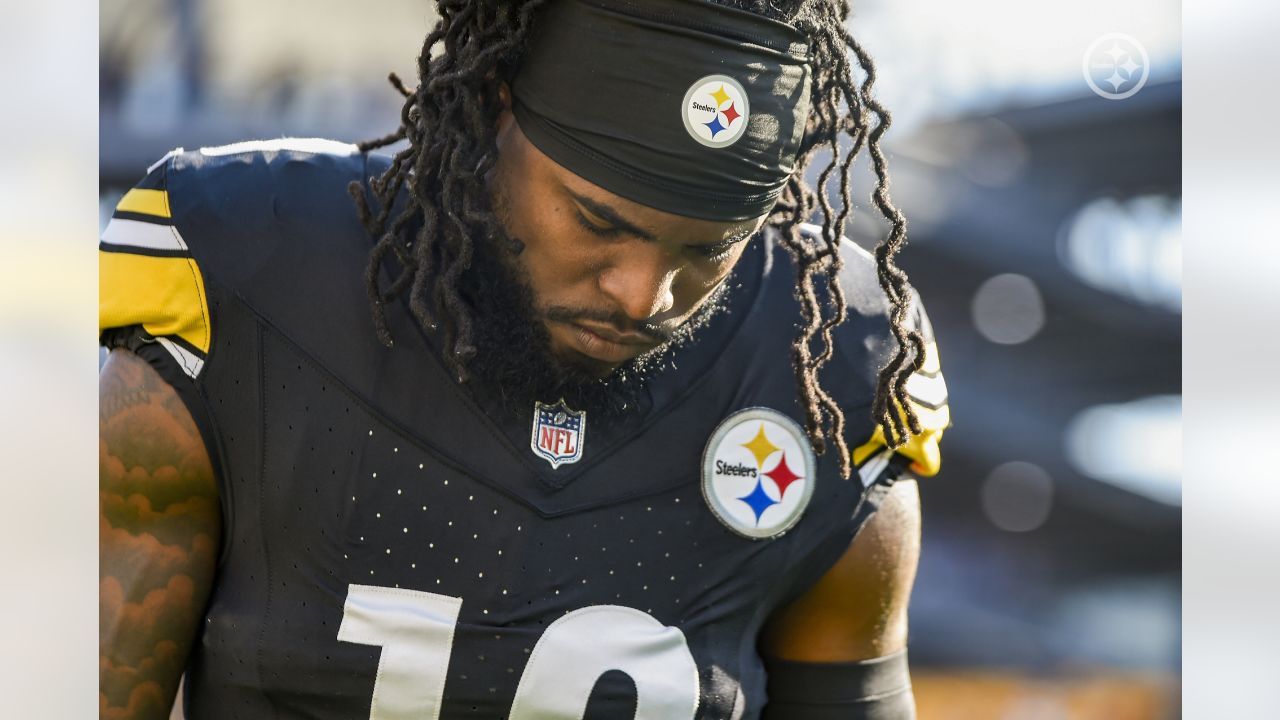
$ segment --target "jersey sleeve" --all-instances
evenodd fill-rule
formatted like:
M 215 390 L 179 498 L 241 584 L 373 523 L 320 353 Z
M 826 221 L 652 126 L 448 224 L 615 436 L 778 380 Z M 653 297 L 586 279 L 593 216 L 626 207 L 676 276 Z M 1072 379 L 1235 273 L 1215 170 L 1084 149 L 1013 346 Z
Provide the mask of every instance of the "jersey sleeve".
M 923 366 L 909 377 L 906 386 L 909 401 L 919 421 L 922 432 L 911 436 L 895 453 L 910 461 L 908 468 L 917 475 L 932 476 L 939 472 L 941 465 L 941 440 L 944 432 L 951 424 L 947 387 L 942 371 L 937 346 L 932 327 L 918 297 L 912 317 L 916 329 L 920 331 L 925 341 L 925 354 Z M 853 461 L 865 483 L 871 481 L 891 466 L 895 454 L 885 452 L 886 444 L 883 430 L 877 425 L 871 437 L 853 451 Z M 901 406 L 895 403 L 897 410 L 902 414 Z
M 166 178 L 172 153 L 152 167 L 144 179 L 122 197 L 102 235 L 99 248 L 99 343 L 106 348 L 127 348 L 147 360 L 176 391 L 186 404 L 212 453 L 210 419 L 198 383 L 211 347 L 213 331 L 204 276 L 182 235 L 172 211 Z

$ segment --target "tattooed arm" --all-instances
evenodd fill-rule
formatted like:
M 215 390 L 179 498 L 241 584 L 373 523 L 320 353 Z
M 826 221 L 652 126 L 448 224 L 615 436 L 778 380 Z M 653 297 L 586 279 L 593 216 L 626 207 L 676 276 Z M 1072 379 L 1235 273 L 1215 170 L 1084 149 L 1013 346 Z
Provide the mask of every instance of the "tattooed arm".
M 125 350 L 113 350 L 100 376 L 100 718 L 126 720 L 168 717 L 187 657 L 198 632 L 214 573 L 221 522 L 217 486 L 209 455 L 189 412 L 176 393 L 145 360 Z

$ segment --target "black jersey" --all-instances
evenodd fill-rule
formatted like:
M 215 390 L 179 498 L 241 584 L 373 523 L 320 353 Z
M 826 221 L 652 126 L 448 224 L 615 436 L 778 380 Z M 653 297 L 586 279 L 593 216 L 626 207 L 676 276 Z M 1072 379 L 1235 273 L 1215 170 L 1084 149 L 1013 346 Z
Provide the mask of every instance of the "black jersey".
M 723 311 L 650 383 L 636 412 L 608 422 L 549 398 L 523 413 L 501 413 L 446 372 L 435 347 L 402 304 L 387 308 L 394 348 L 376 341 L 363 276 L 371 241 L 357 219 L 346 186 L 383 172 L 388 159 L 328 141 L 277 141 L 169 154 L 120 203 L 100 245 L 102 343 L 129 347 L 155 365 L 188 404 L 216 463 L 225 527 L 214 589 L 187 672 L 187 713 L 190 718 L 756 718 L 767 698 L 756 636 L 772 612 L 807 589 L 841 555 L 899 470 L 933 475 L 949 410 L 928 323 L 917 302 L 912 319 L 929 337 L 929 362 L 908 384 L 926 430 L 897 454 L 887 451 L 869 416 L 878 368 L 894 346 L 872 259 L 846 240 L 843 280 L 849 311 L 823 379 L 862 444 L 854 453 L 859 475 L 843 481 L 831 452 L 815 457 L 807 444 L 788 351 L 799 317 L 793 261 L 768 232 L 753 240 L 740 262 Z

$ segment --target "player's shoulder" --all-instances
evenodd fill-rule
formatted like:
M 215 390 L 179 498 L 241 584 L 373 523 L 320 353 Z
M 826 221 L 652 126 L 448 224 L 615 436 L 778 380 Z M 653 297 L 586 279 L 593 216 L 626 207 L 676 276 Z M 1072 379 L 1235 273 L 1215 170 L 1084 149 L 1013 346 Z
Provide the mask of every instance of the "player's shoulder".
M 877 262 L 874 254 L 846 236 L 839 241 L 841 267 L 838 277 L 849 319 L 845 332 L 876 328 L 883 332 L 888 332 L 892 307 L 880 284 Z M 924 308 L 924 303 L 916 289 L 912 286 L 910 308 L 907 320 L 908 326 L 919 331 L 926 336 L 926 341 L 933 341 L 933 331 Z M 807 223 L 800 226 L 802 235 L 816 239 L 821 237 L 822 227 Z
M 246 142 L 189 150 L 175 149 L 149 167 L 145 176 L 121 200 L 102 239 L 104 250 L 140 251 L 155 254 L 186 254 L 196 260 L 205 272 L 234 286 L 241 280 L 256 275 L 259 268 L 279 254 L 308 253 L 330 256 L 347 252 L 363 255 L 368 249 L 368 239 L 359 222 L 348 188 L 353 181 L 364 182 L 382 166 L 354 145 L 323 139 L 288 138 Z
M 346 172 L 363 164 L 364 156 L 356 145 L 323 138 L 287 138 L 250 140 L 189 150 L 180 147 L 170 151 L 148 168 L 148 175 L 161 171 L 169 177 L 183 175 L 210 183 L 229 180 L 252 183 L 276 180 L 318 179 L 325 172 Z M 306 174 L 297 178 L 272 177 L 271 171 L 288 167 Z
M 900 347 L 892 329 L 892 305 L 881 286 L 876 256 L 846 237 L 839 242 L 841 264 L 836 278 L 844 299 L 845 320 L 831 329 L 834 352 L 822 372 L 823 386 L 849 417 L 866 418 L 873 402 L 881 370 Z M 936 473 L 941 461 L 938 446 L 943 431 L 951 424 L 947 390 L 934 331 L 919 293 L 912 287 L 905 326 L 919 333 L 924 342 L 923 362 L 907 381 L 906 393 L 923 432 L 914 436 L 900 452 L 914 460 L 916 473 L 927 475 Z M 796 261 L 778 242 L 774 247 L 769 286 L 773 301 L 765 303 L 774 319 L 768 326 L 775 333 L 784 320 L 794 329 L 802 311 Z M 854 452 L 854 463 L 860 466 L 884 448 L 884 440 L 877 426 L 863 443 L 861 436 Z M 814 281 L 814 293 L 824 308 L 830 296 L 825 274 L 819 272 Z M 805 223 L 799 230 L 810 239 L 820 239 L 822 227 Z
M 134 187 L 166 192 L 190 205 L 202 200 L 220 205 L 234 204 L 252 206 L 256 201 L 275 193 L 314 189 L 362 171 L 368 159 L 355 145 L 321 138 L 281 138 L 269 140 L 254 140 L 192 150 L 180 147 L 170 151 L 147 168 L 146 177 Z
M 250 141 L 196 150 L 171 152 L 152 173 L 158 172 L 178 224 L 199 222 L 234 228 L 241 233 L 259 226 L 286 227 L 293 225 L 323 223 L 337 213 L 348 214 L 352 205 L 347 193 L 348 183 L 363 178 L 368 158 L 354 145 L 321 139 L 284 138 L 276 140 Z
M 170 152 L 149 167 L 144 177 L 122 197 L 100 239 L 100 331 L 119 329 L 170 346 L 188 375 L 198 375 L 217 335 L 229 332 L 228 312 L 218 313 L 218 307 L 242 306 L 305 338 L 308 317 L 324 317 L 323 325 L 331 328 L 344 307 L 358 307 L 366 300 L 362 276 L 372 242 L 359 218 L 348 188 L 354 180 L 363 184 L 387 165 L 347 144 L 315 139 L 284 139 Z
M 841 240 L 841 270 L 839 276 L 850 320 L 836 330 L 836 343 L 844 350 L 836 355 L 846 359 L 844 371 L 853 372 L 846 360 L 852 356 L 859 357 L 863 376 L 869 382 L 865 390 L 870 391 L 878 381 L 879 371 L 899 346 L 892 333 L 892 306 L 879 281 L 879 268 L 875 255 L 846 237 Z M 914 286 L 908 286 L 908 309 L 904 324 L 909 330 L 918 332 L 924 344 L 920 366 L 908 377 L 905 387 L 907 401 L 920 426 L 920 432 L 911 435 L 895 452 L 912 460 L 911 469 L 918 475 L 931 476 L 939 472 L 941 465 L 941 441 L 945 430 L 951 426 L 949 394 L 940 359 L 938 344 L 921 295 Z M 881 470 L 876 458 L 884 451 L 885 442 L 881 428 L 876 426 L 870 438 L 853 449 L 853 460 L 864 480 Z M 860 358 L 852 346 L 877 349 L 865 359 Z M 808 226 L 806 230 L 820 232 L 819 228 Z
M 892 306 L 881 285 L 875 255 L 844 236 L 839 242 L 840 266 L 836 279 L 842 294 L 845 320 L 832 329 L 832 337 L 841 353 L 832 361 L 847 364 L 847 370 L 880 368 L 897 346 L 892 331 Z M 770 268 L 767 274 L 767 291 L 772 300 L 763 304 L 770 315 L 779 316 L 791 324 L 803 311 L 803 292 L 795 259 L 774 232 L 773 236 Z M 906 325 L 910 329 L 919 331 L 927 343 L 934 343 L 933 330 L 920 295 L 911 287 Z M 830 296 L 825 268 L 814 275 L 812 290 L 819 303 L 825 307 Z M 800 234 L 816 242 L 822 235 L 822 227 L 807 223 L 799 226 Z

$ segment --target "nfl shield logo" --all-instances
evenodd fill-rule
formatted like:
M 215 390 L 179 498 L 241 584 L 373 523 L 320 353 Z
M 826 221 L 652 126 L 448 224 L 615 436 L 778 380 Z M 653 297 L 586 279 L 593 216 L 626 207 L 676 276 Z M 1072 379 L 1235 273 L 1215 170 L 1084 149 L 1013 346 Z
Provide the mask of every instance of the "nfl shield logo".
M 547 460 L 554 469 L 561 465 L 574 463 L 581 459 L 585 434 L 585 411 L 575 411 L 568 408 L 563 399 L 551 406 L 536 401 L 531 441 L 531 448 L 534 453 Z

